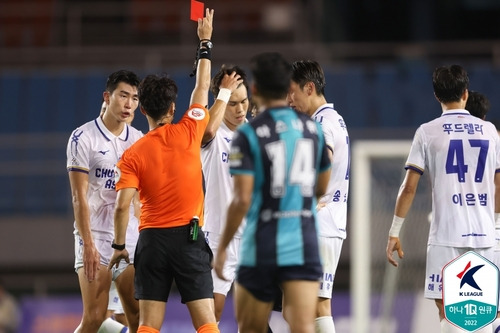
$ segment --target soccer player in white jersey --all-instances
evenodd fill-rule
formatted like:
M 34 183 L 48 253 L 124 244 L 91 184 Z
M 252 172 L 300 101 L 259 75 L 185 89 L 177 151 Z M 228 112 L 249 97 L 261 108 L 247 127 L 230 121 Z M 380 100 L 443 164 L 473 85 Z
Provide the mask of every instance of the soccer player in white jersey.
M 115 165 L 125 150 L 142 137 L 142 133 L 134 128 L 127 125 L 127 121 L 138 106 L 137 87 L 140 81 L 136 74 L 124 69 L 111 74 L 108 78 L 103 96 L 107 106 L 103 115 L 77 128 L 70 136 L 67 148 L 67 168 L 69 176 L 75 221 L 75 269 L 78 275 L 83 304 L 83 314 L 81 322 L 75 332 L 95 332 L 110 333 L 115 331 L 100 327 L 105 320 L 111 280 L 114 280 L 122 300 L 128 323 L 130 332 L 136 332 L 138 325 L 138 303 L 134 297 L 134 275 L 133 258 L 129 262 L 121 262 L 118 268 L 111 270 L 106 269 L 113 252 L 114 227 L 113 222 L 114 208 L 116 197 L 114 174 Z M 132 208 L 127 238 L 128 251 L 133 255 L 138 235 L 138 222 Z
M 324 93 L 326 83 L 323 70 L 316 61 L 304 60 L 294 62 L 292 66 L 292 81 L 288 99 L 290 106 L 300 112 L 307 114 L 321 124 L 332 163 L 332 170 L 326 193 L 318 203 L 319 242 L 323 265 L 323 271 L 318 298 L 317 318 L 315 324 L 317 333 L 335 333 L 335 327 L 331 310 L 331 303 L 333 284 L 335 275 L 339 260 L 343 242 L 346 237 L 347 207 L 349 180 L 350 159 L 348 130 L 342 116 L 335 110 L 332 103 L 327 103 Z
M 203 228 L 207 242 L 215 256 L 217 252 L 220 237 L 225 226 L 227 208 L 232 198 L 233 192 L 233 182 L 229 170 L 228 158 L 231 142 L 234 132 L 239 125 L 246 121 L 246 117 L 249 106 L 248 85 L 246 74 L 239 66 L 223 66 L 211 81 L 211 91 L 216 98 L 220 94 L 226 94 L 229 98 L 225 111 L 220 117 L 211 117 L 206 129 L 202 142 L 201 157 L 206 192 L 204 206 L 204 216 L 205 224 Z M 228 258 L 224 272 L 229 281 L 220 280 L 212 270 L 214 289 L 214 298 L 216 321 L 220 321 L 227 295 L 235 278 L 239 253 L 241 233 L 244 227 L 242 223 L 228 249 Z M 223 79 L 233 73 L 240 76 L 241 81 L 237 88 L 232 92 L 228 89 L 220 88 Z
M 441 332 L 463 332 L 444 318 L 442 295 L 442 268 L 455 258 L 471 250 L 493 261 L 495 242 L 495 212 L 500 212 L 500 200 L 495 199 L 500 193 L 500 140 L 494 125 L 471 115 L 465 108 L 468 97 L 469 78 L 465 69 L 458 65 L 440 67 L 434 70 L 432 80 L 435 96 L 442 108 L 442 116 L 423 124 L 417 129 L 405 167 L 407 171 L 396 200 L 393 222 L 390 228 L 386 253 L 388 261 L 397 268 L 398 264 L 392 253 L 396 250 L 401 260 L 404 254 L 399 235 L 401 228 L 413 201 L 420 177 L 427 169 L 432 185 L 432 209 L 430 230 L 428 239 L 424 296 L 435 301 L 438 308 L 441 325 Z M 488 325 L 477 332 L 492 332 L 492 326 Z
M 476 91 L 469 91 L 469 96 L 465 108 L 472 115 L 479 118 L 484 120 L 486 119 L 486 115 L 490 109 L 490 102 L 486 96 Z M 495 226 L 496 242 L 494 259 L 494 263 L 500 268 L 500 220 L 499 216 L 495 213 L 495 219 L 496 223 Z M 492 324 L 494 333 L 500 332 L 500 311 L 499 311 L 495 320 Z M 498 128 L 496 124 L 495 125 L 498 133 Z M 500 303 L 500 296 L 499 301 Z

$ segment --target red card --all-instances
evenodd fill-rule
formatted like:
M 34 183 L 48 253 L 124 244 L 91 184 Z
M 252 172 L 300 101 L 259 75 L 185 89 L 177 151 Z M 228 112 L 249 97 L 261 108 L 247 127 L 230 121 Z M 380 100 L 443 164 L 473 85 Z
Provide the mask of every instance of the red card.
M 190 19 L 197 22 L 199 18 L 203 18 L 204 16 L 204 3 L 199 1 L 191 0 L 191 6 Z

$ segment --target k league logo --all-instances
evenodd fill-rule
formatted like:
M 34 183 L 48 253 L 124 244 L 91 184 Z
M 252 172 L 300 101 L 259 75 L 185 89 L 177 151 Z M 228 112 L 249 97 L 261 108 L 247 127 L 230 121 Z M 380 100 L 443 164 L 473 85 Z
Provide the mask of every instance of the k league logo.
M 453 260 L 443 268 L 443 304 L 445 317 L 448 321 L 466 331 L 471 332 L 475 331 L 489 324 L 495 320 L 497 314 L 498 304 L 498 283 L 499 271 L 496 265 L 477 253 L 470 251 Z

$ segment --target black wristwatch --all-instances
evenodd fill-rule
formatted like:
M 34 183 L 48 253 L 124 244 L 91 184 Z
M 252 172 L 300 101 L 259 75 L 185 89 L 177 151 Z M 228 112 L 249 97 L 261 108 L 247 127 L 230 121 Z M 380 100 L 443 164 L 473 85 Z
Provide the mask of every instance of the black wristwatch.
M 125 249 L 126 245 L 124 244 L 118 245 L 120 244 L 115 244 L 113 241 L 111 246 L 113 249 L 120 250 L 120 251 Z
M 200 41 L 200 46 L 203 47 L 204 47 L 208 49 L 212 49 L 213 47 L 213 42 L 212 44 L 211 40 L 210 40 L 205 39 Z

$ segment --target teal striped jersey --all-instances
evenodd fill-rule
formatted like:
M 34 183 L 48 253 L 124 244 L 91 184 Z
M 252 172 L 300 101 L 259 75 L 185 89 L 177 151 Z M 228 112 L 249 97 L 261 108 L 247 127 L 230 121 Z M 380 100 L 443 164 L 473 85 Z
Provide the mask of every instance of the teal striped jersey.
M 247 224 L 242 237 L 240 260 L 240 265 L 252 267 L 258 265 L 292 266 L 320 263 L 318 247 L 318 233 L 315 208 L 316 204 L 315 194 L 318 174 L 330 168 L 330 162 L 321 126 L 309 117 L 287 107 L 268 109 L 251 121 L 240 126 L 233 137 L 230 156 L 230 171 L 232 175 L 246 174 L 254 176 L 254 185 L 251 205 L 247 215 Z

